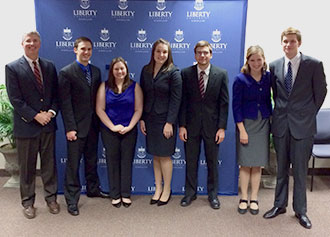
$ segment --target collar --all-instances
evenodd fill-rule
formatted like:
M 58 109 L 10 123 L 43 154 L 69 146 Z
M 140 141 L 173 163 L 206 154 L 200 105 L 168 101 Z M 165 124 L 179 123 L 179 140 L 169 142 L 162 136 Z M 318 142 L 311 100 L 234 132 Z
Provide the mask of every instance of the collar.
M 287 65 L 290 60 L 291 64 L 295 65 L 299 60 L 300 62 L 301 57 L 301 53 L 299 51 L 296 56 L 291 59 L 290 59 L 285 56 L 284 55 L 285 61 L 285 65 Z
M 207 77 L 208 76 L 209 76 L 211 64 L 209 64 L 207 68 L 204 70 L 201 70 L 199 66 L 197 64 L 197 69 L 198 75 L 199 75 L 201 71 L 204 71 Z
M 24 54 L 24 58 L 27 60 L 30 65 L 33 65 L 33 61 L 36 61 L 38 66 L 39 64 L 39 57 L 35 60 L 30 59 L 29 57 Z
M 89 64 L 86 66 L 85 66 L 82 64 L 77 60 L 76 61 L 77 63 L 82 70 L 84 72 L 89 71 L 90 73 L 90 64 Z

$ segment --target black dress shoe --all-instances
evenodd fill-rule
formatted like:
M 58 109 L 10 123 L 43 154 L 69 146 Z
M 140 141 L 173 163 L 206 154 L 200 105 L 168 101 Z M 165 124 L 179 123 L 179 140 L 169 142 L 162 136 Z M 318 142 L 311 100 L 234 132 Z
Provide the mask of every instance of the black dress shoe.
M 100 191 L 98 192 L 93 193 L 89 193 L 85 194 L 88 196 L 86 197 L 93 198 L 97 197 L 104 198 L 109 198 L 109 194 L 108 194 L 104 192 Z
M 159 198 L 159 201 L 157 202 L 157 206 L 160 206 L 167 205 L 171 198 L 172 192 L 173 191 L 171 191 L 169 196 L 167 200 L 168 201 L 164 201 L 166 202 L 160 200 Z
M 238 206 L 238 212 L 241 214 L 245 214 L 247 212 L 248 208 L 248 205 L 247 208 L 243 209 Z M 242 199 L 240 199 L 239 201 L 239 205 L 240 203 L 244 203 L 248 204 L 248 200 Z
M 259 205 L 257 200 L 250 200 L 250 208 L 249 209 L 251 214 L 253 215 L 257 215 L 259 212 L 259 207 L 256 209 L 252 209 L 251 207 L 251 203 L 253 203 L 257 204 L 257 207 Z
M 74 216 L 75 216 L 79 215 L 79 210 L 77 205 L 75 204 L 69 204 L 67 208 L 68 212 L 69 213 Z
M 122 199 L 122 203 L 125 208 L 127 208 L 131 206 L 132 202 L 131 201 L 129 202 L 125 202 L 123 198 Z M 128 198 L 127 198 L 127 199 L 131 200 Z
M 217 197 L 213 198 L 209 197 L 208 199 L 211 207 L 213 209 L 220 209 L 220 202 Z
M 117 208 L 120 208 L 121 206 L 121 202 L 122 204 L 121 200 L 117 203 L 113 203 L 112 201 L 112 205 Z M 118 200 L 117 198 L 116 200 Z M 114 201 L 114 200 L 113 199 L 113 201 Z
M 192 202 L 192 201 L 196 200 L 197 197 L 195 196 L 184 196 L 181 201 L 180 204 L 182 207 L 186 207 L 189 206 Z
M 263 216 L 266 220 L 267 219 L 274 218 L 275 217 L 279 215 L 279 214 L 283 214 L 286 213 L 286 208 L 274 207 L 272 209 L 266 212 Z
M 304 214 L 297 214 L 296 212 L 295 216 L 299 219 L 300 226 L 301 224 L 304 228 L 311 229 L 312 225 L 312 224 L 308 217 Z

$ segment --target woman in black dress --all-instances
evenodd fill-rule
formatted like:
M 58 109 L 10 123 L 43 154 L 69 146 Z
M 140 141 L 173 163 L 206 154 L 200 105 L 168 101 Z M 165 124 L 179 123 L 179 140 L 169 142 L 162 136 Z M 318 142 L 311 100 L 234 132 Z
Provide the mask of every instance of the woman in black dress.
M 155 179 L 155 192 L 149 204 L 158 204 L 158 206 L 167 204 L 171 196 L 172 163 L 171 156 L 175 152 L 176 136 L 176 123 L 181 101 L 182 87 L 182 80 L 178 68 L 174 66 L 171 50 L 169 42 L 163 39 L 158 39 L 153 45 L 151 58 L 149 64 L 143 67 L 141 74 L 140 81 L 144 96 L 144 105 L 142 118 L 140 122 L 140 127 L 143 134 L 146 135 L 146 144 L 147 152 L 154 156 L 153 164 Z

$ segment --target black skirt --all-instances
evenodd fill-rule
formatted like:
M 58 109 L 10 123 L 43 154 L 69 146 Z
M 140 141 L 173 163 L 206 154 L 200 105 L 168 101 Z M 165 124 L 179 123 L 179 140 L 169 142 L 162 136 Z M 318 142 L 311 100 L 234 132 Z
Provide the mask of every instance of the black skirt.
M 163 131 L 166 121 L 167 113 L 157 114 L 153 112 L 147 115 L 146 114 L 144 121 L 145 121 L 147 137 L 146 135 L 146 148 L 148 153 L 155 156 L 166 157 L 173 155 L 175 150 L 176 140 L 176 126 L 177 125 L 173 124 L 173 136 L 168 139 L 163 135 Z

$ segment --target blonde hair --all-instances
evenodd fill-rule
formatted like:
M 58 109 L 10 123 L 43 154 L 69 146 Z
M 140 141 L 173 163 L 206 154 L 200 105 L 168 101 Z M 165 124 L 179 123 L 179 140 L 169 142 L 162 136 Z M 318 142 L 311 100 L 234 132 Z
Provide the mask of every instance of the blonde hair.
M 246 56 L 246 61 L 244 65 L 241 69 L 241 72 L 246 74 L 250 74 L 250 68 L 248 64 L 248 61 L 251 56 L 255 54 L 259 54 L 264 60 L 264 64 L 262 69 L 262 73 L 266 71 L 267 69 L 267 65 L 265 61 L 265 58 L 263 49 L 258 45 L 254 46 L 250 46 L 247 51 Z

